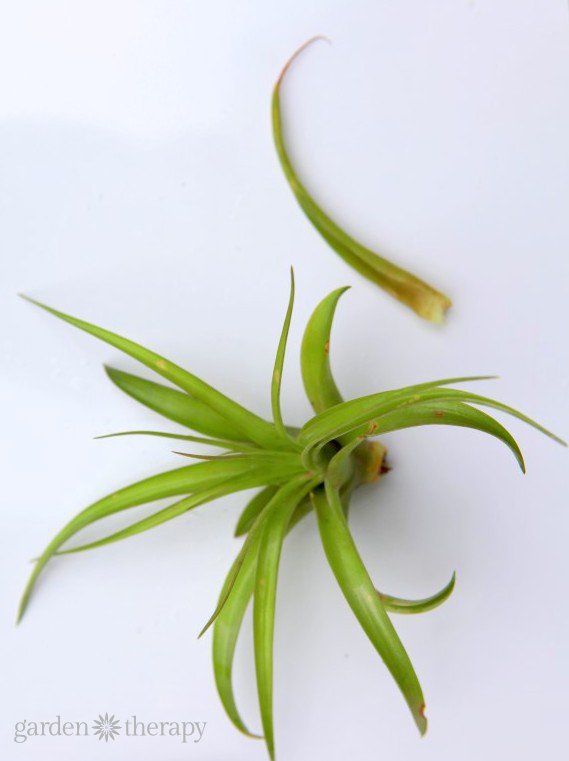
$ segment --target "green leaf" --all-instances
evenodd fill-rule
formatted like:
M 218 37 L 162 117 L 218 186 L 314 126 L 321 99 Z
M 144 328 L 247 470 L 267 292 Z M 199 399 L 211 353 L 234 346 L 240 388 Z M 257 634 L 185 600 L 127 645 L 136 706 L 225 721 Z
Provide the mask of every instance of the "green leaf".
M 274 496 L 269 502 L 266 507 L 257 517 L 254 523 L 246 537 L 241 549 L 234 562 L 230 570 L 227 581 L 214 611 L 198 635 L 199 640 L 216 620 L 230 596 L 234 585 L 238 577 L 241 568 L 247 555 L 252 552 L 256 553 L 267 511 L 274 498 Z M 275 496 L 280 492 L 277 488 Z
M 490 416 L 483 412 L 460 402 L 448 402 L 442 401 L 437 404 L 429 403 L 422 403 L 387 414 L 378 419 L 377 433 L 383 433 L 421 425 L 447 425 L 465 427 L 478 430 L 498 438 L 511 449 L 521 469 L 525 474 L 525 466 L 522 453 L 513 437 L 503 426 Z
M 418 315 L 434 322 L 442 322 L 445 312 L 452 305 L 449 298 L 423 281 L 374 252 L 357 241 L 339 226 L 315 201 L 301 181 L 289 158 L 284 141 L 280 97 L 280 89 L 285 75 L 292 62 L 313 40 L 312 39 L 297 51 L 286 64 L 278 78 L 273 91 L 272 104 L 272 118 L 274 142 L 280 162 L 286 178 L 299 204 L 313 225 L 335 251 L 349 264 L 392 295 L 415 311 Z
M 266 508 L 266 518 L 263 525 L 258 555 L 253 608 L 254 644 L 258 694 L 265 740 L 270 757 L 274 760 L 274 741 L 272 707 L 273 675 L 273 642 L 277 576 L 282 545 L 290 521 L 300 501 L 319 481 L 314 479 L 306 483 L 306 474 L 301 480 L 297 479 L 281 487 Z
M 101 435 L 94 437 L 97 440 L 120 437 L 125 436 L 140 435 L 159 437 L 170 439 L 181 440 L 238 451 L 242 453 L 245 451 L 250 452 L 262 453 L 264 451 L 244 442 L 238 442 L 230 440 L 216 439 L 171 433 L 146 430 L 134 430 L 132 431 L 124 431 Z
M 438 404 L 456 401 L 491 407 L 514 416 L 565 446 L 563 441 L 542 426 L 516 410 L 497 401 L 461 390 L 433 387 L 435 383 L 441 385 L 441 380 L 432 384 L 422 384 L 392 391 L 378 393 L 342 403 L 319 414 L 306 423 L 299 433 L 299 441 L 307 448 L 323 444 L 345 433 L 363 428 L 367 435 L 373 435 L 380 430 L 382 416 L 413 405 L 431 402 Z M 457 382 L 456 378 L 447 382 Z
M 240 537 L 245 535 L 251 528 L 258 516 L 263 510 L 277 491 L 276 487 L 272 486 L 268 486 L 253 496 L 244 509 L 239 519 L 236 527 L 234 537 Z
M 255 469 L 260 470 L 273 468 L 273 472 L 281 474 L 283 479 L 289 477 L 302 470 L 297 456 L 279 452 L 279 459 L 272 464 L 265 458 L 258 460 L 251 456 L 236 460 L 222 460 L 194 464 L 156 475 L 130 485 L 90 505 L 73 518 L 52 540 L 37 560 L 21 600 L 18 618 L 18 622 L 24 613 L 38 577 L 45 565 L 56 551 L 78 531 L 98 520 L 126 509 L 167 497 L 193 493 L 213 487 L 225 480 Z
M 433 595 L 419 600 L 409 600 L 385 594 L 378 591 L 378 594 L 386 610 L 390 612 L 402 614 L 416 614 L 426 612 L 434 609 L 439 606 L 449 598 L 454 588 L 456 576 L 454 572 L 451 579 L 445 587 Z
M 330 566 L 347 601 L 362 627 L 402 691 L 421 734 L 426 733 L 427 723 L 424 713 L 424 699 L 420 685 L 410 660 L 390 620 L 356 548 L 346 521 L 338 493 L 327 482 L 325 491 L 321 489 L 313 492 L 313 498 L 323 545 Z
M 254 588 L 260 532 L 257 532 L 241 560 L 236 574 L 234 563 L 227 577 L 218 602 L 219 613 L 214 622 L 213 629 L 213 661 L 215 681 L 221 701 L 228 716 L 236 728 L 247 735 L 255 737 L 246 727 L 238 711 L 233 690 L 232 676 L 234 655 L 241 624 Z
M 330 460 L 327 468 L 326 477 L 334 488 L 339 489 L 345 484 L 351 482 L 354 478 L 355 473 L 354 464 L 351 456 L 356 448 L 360 446 L 364 437 L 358 436 L 350 442 L 342 447 Z
M 90 543 L 55 552 L 54 555 L 61 555 L 74 553 L 103 546 L 124 539 L 129 538 L 175 518 L 192 509 L 232 493 L 256 487 L 276 477 L 281 481 L 280 472 L 275 473 L 274 465 L 270 471 L 265 468 L 256 469 L 241 476 L 231 477 L 213 488 L 204 490 L 183 499 L 117 532 Z
M 336 289 L 320 302 L 309 319 L 303 337 L 301 352 L 301 368 L 304 385 L 308 398 L 315 412 L 319 413 L 342 402 L 343 400 L 332 375 L 329 358 L 330 335 L 334 316 L 338 300 L 348 287 Z
M 222 703 L 232 723 L 241 731 L 255 738 L 260 736 L 251 734 L 244 724 L 237 709 L 232 684 L 232 664 L 239 631 L 249 601 L 253 593 L 259 545 L 261 537 L 262 519 L 258 520 L 264 510 L 260 508 L 249 531 L 249 544 L 246 550 L 242 548 L 227 577 L 218 602 L 218 613 L 213 625 L 213 655 L 215 680 Z M 312 508 L 310 499 L 306 497 L 301 500 L 288 525 L 287 532 L 291 530 Z
M 276 429 L 283 438 L 293 442 L 297 446 L 295 441 L 290 435 L 283 422 L 280 404 L 280 394 L 284 361 L 294 302 L 295 288 L 293 268 L 290 272 L 291 276 L 290 295 L 286 314 L 277 351 L 273 373 L 271 388 L 271 400 L 273 417 Z
M 199 634 L 198 639 L 202 637 L 203 635 L 214 622 L 225 604 L 231 591 L 232 585 L 237 577 L 242 563 L 245 557 L 250 550 L 252 543 L 256 541 L 256 537 L 262 530 L 266 518 L 272 509 L 274 504 L 278 503 L 280 491 L 288 485 L 285 485 L 278 489 L 262 511 L 258 514 L 234 563 L 231 570 L 230 575 L 232 582 L 228 584 L 225 596 L 222 595 L 218 602 L 217 606 L 213 613 Z M 302 474 L 302 476 L 297 476 L 301 483 L 304 482 L 309 474 Z
M 237 441 L 246 438 L 243 431 L 202 402 L 185 393 L 135 375 L 121 371 L 111 367 L 105 366 L 105 371 L 112 382 L 120 389 L 134 399 L 166 418 L 193 430 L 215 437 Z
M 278 449 L 283 448 L 283 439 L 272 425 L 227 397 L 199 378 L 161 356 L 117 334 L 63 313 L 26 296 L 22 297 L 57 317 L 113 346 L 161 375 L 209 407 L 235 426 L 239 433 L 239 439 L 244 436 L 262 446 Z

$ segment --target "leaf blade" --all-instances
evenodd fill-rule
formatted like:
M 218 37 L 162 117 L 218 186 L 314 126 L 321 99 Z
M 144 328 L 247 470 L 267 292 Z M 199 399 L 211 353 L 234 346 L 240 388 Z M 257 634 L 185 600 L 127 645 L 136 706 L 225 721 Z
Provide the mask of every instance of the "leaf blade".
M 257 518 L 275 494 L 277 490 L 275 486 L 268 486 L 253 496 L 243 510 L 238 520 L 234 535 L 236 537 L 241 537 L 249 531 Z
M 231 478 L 255 468 L 271 467 L 266 457 L 260 462 L 250 456 L 240 459 L 209 461 L 194 464 L 152 476 L 132 484 L 93 503 L 78 514 L 61 529 L 49 543 L 37 560 L 21 599 L 17 621 L 20 621 L 27 607 L 32 591 L 41 572 L 49 560 L 62 544 L 83 528 L 97 520 L 125 509 L 167 497 L 185 494 L 213 486 L 226 478 Z M 271 466 L 286 476 L 301 471 L 298 459 L 283 452 L 279 454 L 278 464 Z
M 424 699 L 420 685 L 411 662 L 382 604 L 358 552 L 348 527 L 337 492 L 326 483 L 326 489 L 312 492 L 321 538 L 329 564 L 347 601 L 363 629 L 379 654 L 401 690 L 421 735 L 425 733 L 427 724 L 424 714 Z
M 298 505 L 304 496 L 318 483 L 313 479 L 306 483 L 306 475 L 283 486 L 272 499 L 267 508 L 259 547 L 255 580 L 253 614 L 255 660 L 258 695 L 265 741 L 270 757 L 274 760 L 274 740 L 272 706 L 273 676 L 273 646 L 277 575 L 282 546 L 288 525 Z
M 454 571 L 451 578 L 447 585 L 433 595 L 417 600 L 410 600 L 385 594 L 378 590 L 378 594 L 383 604 L 387 611 L 400 614 L 416 614 L 426 612 L 435 609 L 444 603 L 450 596 L 454 589 L 456 578 Z
M 65 555 L 96 548 L 124 539 L 129 538 L 150 529 L 154 528 L 187 512 L 202 505 L 227 495 L 259 486 L 271 477 L 266 470 L 254 471 L 236 477 L 232 477 L 211 488 L 199 491 L 143 519 L 132 524 L 121 530 L 89 543 L 55 552 L 54 555 Z
M 273 136 L 277 154 L 287 181 L 299 204 L 312 224 L 338 254 L 364 275 L 426 319 L 442 323 L 445 311 L 452 305 L 449 298 L 420 279 L 364 246 L 347 233 L 319 206 L 301 181 L 289 157 L 284 140 L 280 90 L 285 75 L 293 60 L 310 44 L 318 38 L 313 38 L 296 51 L 284 67 L 274 86 L 272 100 L 272 114 Z
M 361 427 L 368 428 L 368 435 L 373 434 L 381 417 L 404 407 L 431 402 L 451 402 L 456 401 L 494 408 L 513 416 L 533 427 L 559 443 L 566 446 L 565 442 L 535 421 L 513 408 L 492 399 L 457 389 L 440 388 L 435 385 L 438 381 L 370 395 L 339 404 L 315 416 L 303 426 L 298 436 L 300 443 L 307 448 L 320 444 L 351 431 L 357 430 Z M 456 378 L 449 382 L 457 382 Z
M 233 687 L 233 661 L 238 638 L 244 616 L 254 589 L 258 544 L 261 535 L 259 533 L 245 556 L 236 577 L 232 565 L 221 592 L 218 604 L 220 611 L 213 624 L 212 652 L 215 682 L 220 699 L 227 715 L 237 729 L 250 737 L 259 738 L 259 736 L 250 732 L 243 721 L 237 708 Z
M 271 402 L 273 418 L 276 429 L 284 440 L 294 441 L 284 424 L 281 411 L 280 398 L 284 361 L 294 302 L 295 292 L 294 272 L 291 267 L 290 274 L 291 279 L 290 286 L 290 295 L 286 313 L 276 355 L 271 386 Z
M 317 414 L 344 401 L 333 378 L 330 365 L 329 353 L 331 330 L 336 308 L 339 300 L 349 287 L 343 287 L 332 292 L 321 301 L 312 314 L 306 326 L 302 342 L 301 353 L 301 370 L 305 390 L 311 405 Z
M 130 356 L 164 377 L 211 408 L 220 415 L 235 425 L 241 433 L 262 446 L 268 446 L 272 448 L 282 448 L 283 441 L 276 431 L 274 426 L 243 407 L 194 375 L 158 354 L 120 335 L 64 313 L 22 294 L 23 298 L 60 319 L 96 337 Z
M 180 391 L 130 373 L 125 372 L 109 366 L 104 366 L 105 372 L 113 384 L 122 391 L 135 400 L 164 417 L 188 428 L 216 438 L 228 438 L 237 441 L 244 438 L 243 431 L 202 402 L 185 392 Z
M 149 436 L 186 441 L 243 452 L 243 451 L 254 452 L 264 452 L 245 442 L 238 442 L 231 440 L 214 439 L 189 435 L 178 434 L 167 432 L 144 430 L 133 430 L 131 431 L 122 431 L 105 434 L 94 437 L 96 440 L 100 440 L 119 437 L 137 435 Z

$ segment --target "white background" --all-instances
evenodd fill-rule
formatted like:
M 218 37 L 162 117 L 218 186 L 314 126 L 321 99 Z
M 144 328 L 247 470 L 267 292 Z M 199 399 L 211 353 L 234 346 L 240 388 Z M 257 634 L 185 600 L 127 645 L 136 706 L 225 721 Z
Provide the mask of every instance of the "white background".
M 231 537 L 245 494 L 215 503 L 135 539 L 49 564 L 22 625 L 14 627 L 16 605 L 33 557 L 74 513 L 104 493 L 178 463 L 167 440 L 91 440 L 97 434 L 134 427 L 177 430 L 114 389 L 100 368 L 103 361 L 138 372 L 135 362 L 15 298 L 19 290 L 154 347 L 265 416 L 270 414 L 269 379 L 288 294 L 288 266 L 295 265 L 298 293 L 283 386 L 285 417 L 297 425 L 310 415 L 300 382 L 298 351 L 304 323 L 317 302 L 334 287 L 354 284 L 338 309 L 331 354 L 335 373 L 345 397 L 450 375 L 497 373 L 502 379 L 473 387 L 513 405 L 569 436 L 567 329 L 569 219 L 569 11 L 565 0 L 425 0 L 325 2 L 3 2 L 0 12 L 0 174 L 2 467 L 0 756 L 12 759 L 265 759 L 265 747 L 234 731 L 217 700 L 210 661 L 210 636 L 195 641 L 239 544 Z M 430 728 L 421 740 L 397 688 L 351 614 L 326 564 L 312 516 L 286 542 L 279 584 L 276 643 L 275 706 L 277 756 L 288 761 L 326 758 L 450 760 L 559 758 L 566 744 L 569 620 L 567 609 L 567 451 L 514 419 L 507 422 L 526 454 L 528 473 L 523 478 L 508 450 L 495 440 L 463 429 L 426 428 L 393 434 L 387 438 L 393 470 L 383 483 L 360 492 L 351 516 L 354 535 L 378 587 L 394 594 L 421 597 L 443 586 L 456 568 L 458 584 L 450 601 L 436 612 L 394 620 L 424 686 Z M 348 268 L 325 244 L 302 215 L 282 176 L 272 144 L 268 103 L 276 73 L 296 46 L 317 32 L 330 36 L 334 45 L 315 44 L 291 70 L 282 94 L 290 152 L 310 190 L 351 232 L 449 293 L 455 304 L 443 329 L 427 325 Z M 202 742 L 182 746 L 176 738 L 119 739 L 102 748 L 93 737 L 13 740 L 15 721 L 88 720 L 106 712 L 147 721 L 208 721 Z M 236 661 L 237 696 L 248 723 L 258 728 L 250 623 L 247 618 Z

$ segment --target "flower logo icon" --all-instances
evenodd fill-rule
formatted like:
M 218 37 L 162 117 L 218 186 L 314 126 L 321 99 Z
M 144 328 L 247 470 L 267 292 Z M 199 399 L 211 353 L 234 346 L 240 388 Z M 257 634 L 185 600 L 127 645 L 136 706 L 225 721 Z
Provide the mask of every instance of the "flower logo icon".
M 91 727 L 95 730 L 94 734 L 99 736 L 99 740 L 105 739 L 106 743 L 110 737 L 113 741 L 115 739 L 114 735 L 119 734 L 121 728 L 118 722 L 120 720 L 115 720 L 113 715 L 109 718 L 108 713 L 106 713 L 104 718 L 99 714 L 99 721 L 95 720 L 95 724 Z

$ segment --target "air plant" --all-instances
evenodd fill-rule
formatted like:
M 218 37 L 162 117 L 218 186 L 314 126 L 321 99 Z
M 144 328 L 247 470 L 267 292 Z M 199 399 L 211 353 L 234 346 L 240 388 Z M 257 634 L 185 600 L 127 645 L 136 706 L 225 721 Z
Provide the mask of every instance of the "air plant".
M 282 546 L 286 534 L 310 511 L 315 511 L 324 551 L 345 599 L 401 690 L 421 735 L 426 731 L 425 702 L 414 668 L 388 614 L 425 612 L 447 600 L 453 589 L 455 575 L 441 591 L 423 600 L 405 600 L 377 591 L 360 557 L 347 522 L 351 495 L 359 486 L 373 482 L 385 472 L 385 448 L 374 438 L 381 434 L 424 424 L 469 427 L 496 437 L 510 449 L 524 472 L 523 456 L 513 437 L 501 424 L 477 407 L 490 407 L 517 417 L 562 444 L 560 439 L 524 415 L 500 402 L 448 386 L 461 382 L 484 379 L 491 376 L 452 378 L 427 382 L 344 401 L 334 381 L 329 362 L 330 333 L 336 306 L 345 288 L 333 291 L 317 306 L 306 327 L 301 348 L 301 369 L 305 390 L 316 415 L 298 429 L 284 425 L 280 402 L 281 379 L 294 298 L 292 272 L 290 298 L 275 360 L 271 386 L 272 422 L 257 416 L 178 365 L 128 339 L 29 299 L 55 316 L 117 348 L 177 386 L 179 390 L 112 368 L 106 368 L 109 379 L 120 389 L 154 411 L 202 435 L 185 435 L 156 431 L 130 431 L 112 435 L 145 434 L 210 445 L 223 451 L 219 456 L 202 456 L 202 461 L 157 474 L 114 492 L 81 511 L 56 535 L 36 561 L 21 602 L 19 617 L 23 615 L 38 577 L 51 557 L 98 547 L 136 535 L 227 494 L 256 487 L 260 489 L 247 504 L 237 524 L 236 535 L 245 539 L 230 569 L 215 609 L 201 634 L 213 624 L 213 667 L 219 695 L 229 718 L 238 729 L 250 735 L 238 711 L 232 687 L 232 666 L 238 635 L 247 606 L 252 596 L 255 663 L 262 728 L 269 755 L 274 758 L 273 709 L 273 641 L 277 577 Z M 167 497 L 176 498 L 169 506 L 96 541 L 70 548 L 66 543 L 82 529 L 104 517 Z
M 326 38 L 319 36 L 309 40 L 298 49 L 284 66 L 273 89 L 272 104 L 272 114 L 273 136 L 278 156 L 286 178 L 300 206 L 309 220 L 324 239 L 345 261 L 361 274 L 378 285 L 394 297 L 408 306 L 420 316 L 435 323 L 442 323 L 446 312 L 452 303 L 448 297 L 419 278 L 371 250 L 354 238 L 337 224 L 316 202 L 300 179 L 289 157 L 283 136 L 280 90 L 285 75 L 295 58 L 312 43 Z

